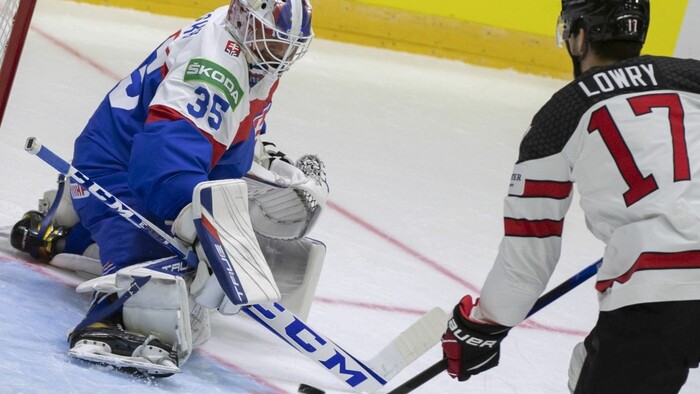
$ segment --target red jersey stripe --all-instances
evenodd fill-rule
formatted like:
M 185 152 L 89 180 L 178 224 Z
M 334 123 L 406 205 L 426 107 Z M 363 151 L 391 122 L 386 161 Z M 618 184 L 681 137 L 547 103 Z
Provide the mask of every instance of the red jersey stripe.
M 212 135 L 201 130 L 190 120 L 175 110 L 169 107 L 161 105 L 154 105 L 150 107 L 146 123 L 165 120 L 170 121 L 174 121 L 184 119 L 190 123 L 209 141 L 212 146 L 213 153 L 212 156 L 212 169 L 227 149 L 227 147 L 214 139 Z
M 542 180 L 526 180 L 523 193 L 518 197 L 536 197 L 558 199 L 566 199 L 571 193 L 573 186 L 572 182 L 540 181 Z
M 531 237 L 536 237 L 541 238 L 553 236 L 561 236 L 563 229 L 563 224 L 564 220 L 530 220 L 522 219 L 504 218 L 505 235 L 508 236 Z
M 700 251 L 687 251 L 683 252 L 672 253 L 654 252 L 648 252 L 642 253 L 629 270 L 624 274 L 616 278 L 597 282 L 596 289 L 601 293 L 613 286 L 614 282 L 623 284 L 630 280 L 634 273 L 645 270 L 678 269 L 691 269 L 696 268 L 700 269 Z

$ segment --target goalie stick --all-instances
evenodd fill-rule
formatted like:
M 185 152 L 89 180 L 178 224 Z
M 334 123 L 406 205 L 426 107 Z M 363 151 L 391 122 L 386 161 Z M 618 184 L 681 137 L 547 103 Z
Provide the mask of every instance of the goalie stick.
M 242 311 L 300 352 L 318 364 L 351 387 L 355 391 L 363 393 L 373 393 L 380 389 L 403 369 L 438 343 L 448 318 L 446 313 L 439 308 L 435 308 L 424 315 L 392 341 L 367 363 L 349 353 L 329 339 L 311 328 L 302 320 L 276 302 L 242 307 Z M 195 253 L 181 242 L 164 232 L 74 167 L 44 146 L 34 137 L 29 137 L 25 144 L 25 150 L 29 153 L 37 156 L 56 170 L 84 187 L 106 205 L 135 226 L 141 229 L 168 248 L 183 261 L 185 265 L 176 267 L 178 272 L 195 269 L 198 262 Z
M 553 302 L 596 274 L 602 262 L 602 258 L 581 271 L 546 293 L 537 300 L 532 308 L 528 313 L 527 317 L 529 317 Z M 445 357 L 425 370 L 391 391 L 387 394 L 404 394 L 409 393 L 419 387 L 447 369 L 448 363 Z

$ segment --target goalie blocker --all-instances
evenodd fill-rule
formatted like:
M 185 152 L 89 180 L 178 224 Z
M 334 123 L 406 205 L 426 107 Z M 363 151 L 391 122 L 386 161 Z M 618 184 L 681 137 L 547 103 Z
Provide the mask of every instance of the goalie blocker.
M 246 182 L 239 180 L 204 182 L 195 188 L 192 206 L 184 210 L 173 226 L 173 231 L 185 241 L 194 241 L 200 258 L 206 256 L 207 265 L 215 275 L 210 275 L 202 263 L 198 269 L 198 275 L 191 287 L 191 292 L 199 304 L 209 308 L 216 308 L 223 314 L 237 313 L 241 306 L 282 300 L 282 304 L 299 316 L 307 318 L 325 255 L 325 245 L 318 241 L 308 238 L 286 240 L 271 238 L 255 233 L 248 215 L 248 196 Z M 194 228 L 185 224 L 194 223 Z M 267 256 L 262 250 L 268 251 Z

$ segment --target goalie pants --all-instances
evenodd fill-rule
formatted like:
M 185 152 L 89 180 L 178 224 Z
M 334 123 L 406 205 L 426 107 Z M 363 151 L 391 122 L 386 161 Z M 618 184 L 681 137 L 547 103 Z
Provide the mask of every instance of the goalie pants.
M 82 225 L 88 230 L 92 239 L 98 244 L 100 252 L 100 260 L 103 266 L 103 274 L 113 273 L 124 267 L 173 255 L 169 249 L 153 239 L 144 231 L 138 228 L 95 197 L 87 195 L 83 198 L 73 198 L 72 202 Z M 100 177 L 90 177 L 97 183 L 109 191 L 124 203 L 141 214 L 147 219 L 162 229 L 168 231 L 163 222 L 148 212 L 143 203 L 128 189 L 126 172 L 118 172 Z
M 700 361 L 700 301 L 675 301 L 632 305 L 612 311 L 600 312 L 597 324 L 584 341 L 586 354 L 574 394 L 673 394 L 678 393 L 688 377 L 690 368 L 697 368 Z

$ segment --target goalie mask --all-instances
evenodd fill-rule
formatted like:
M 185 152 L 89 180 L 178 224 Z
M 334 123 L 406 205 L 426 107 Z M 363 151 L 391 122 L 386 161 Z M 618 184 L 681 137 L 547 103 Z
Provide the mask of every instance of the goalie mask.
M 307 51 L 313 36 L 313 32 L 311 28 L 311 6 L 307 0 L 232 0 L 228 13 L 228 20 L 227 29 L 243 48 L 247 59 L 250 65 L 272 74 L 280 74 L 288 70 L 292 64 L 302 57 Z

